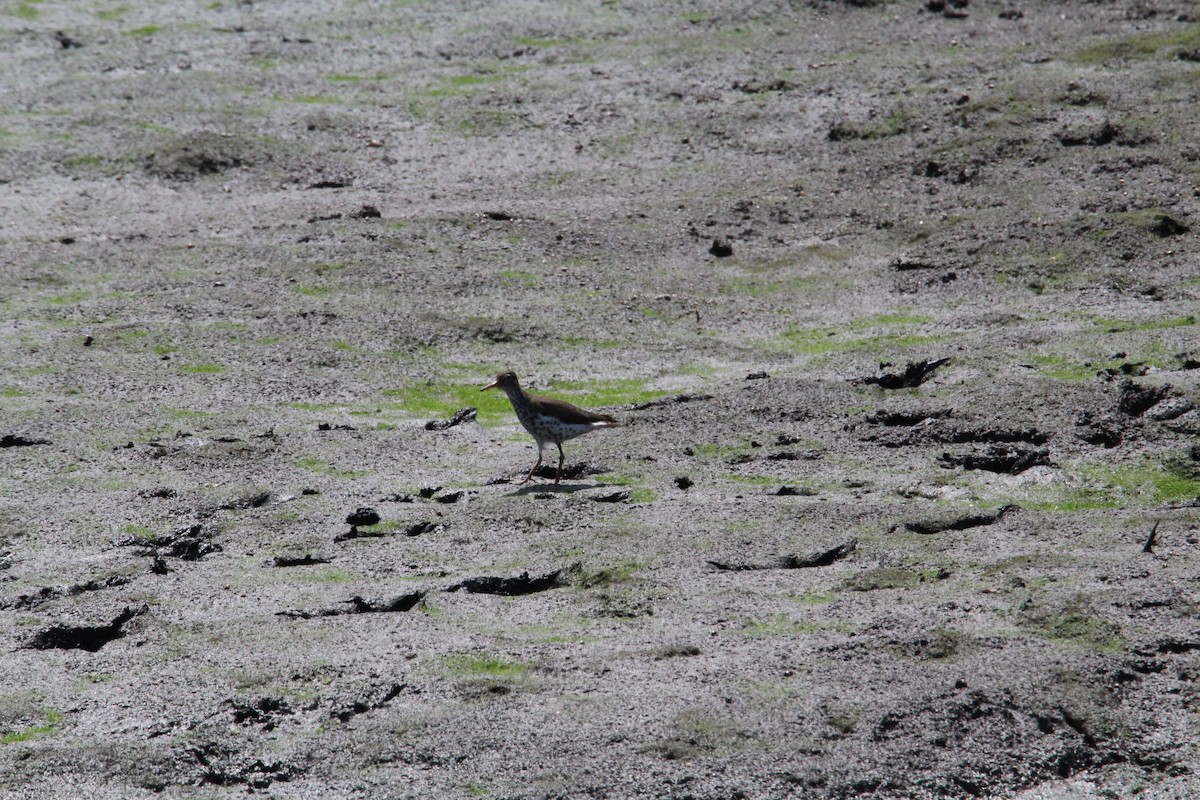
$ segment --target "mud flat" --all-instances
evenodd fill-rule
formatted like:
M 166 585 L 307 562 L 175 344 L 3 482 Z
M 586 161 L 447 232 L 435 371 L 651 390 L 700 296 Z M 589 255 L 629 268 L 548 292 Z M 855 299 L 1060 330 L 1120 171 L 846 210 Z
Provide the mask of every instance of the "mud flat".
M 1200 290 L 1200 17 L 1189 3 L 421 3 L 20 3 L 0 8 L 0 630 L 0 795 L 13 798 L 290 797 L 1038 798 L 1185 798 L 1198 794 L 1200 433 L 1197 301 Z M 616 415 L 624 425 L 566 443 L 568 476 L 517 486 L 535 451 L 504 398 L 477 391 L 505 366 L 537 390 Z

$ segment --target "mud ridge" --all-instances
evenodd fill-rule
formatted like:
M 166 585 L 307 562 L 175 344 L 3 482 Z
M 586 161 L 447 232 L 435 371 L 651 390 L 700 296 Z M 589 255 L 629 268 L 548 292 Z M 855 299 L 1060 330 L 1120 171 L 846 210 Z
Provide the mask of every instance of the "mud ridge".
M 443 591 L 450 592 L 464 590 L 469 593 L 492 594 L 506 596 L 518 596 L 537 593 L 565 586 L 582 571 L 579 563 L 568 567 L 533 577 L 527 572 L 512 578 L 488 576 L 469 578 L 448 587 Z
M 90 592 L 127 585 L 134 579 L 126 575 L 113 575 L 103 580 L 97 579 L 64 587 L 41 587 L 36 592 L 29 594 L 23 594 L 12 600 L 0 602 L 0 608 L 22 609 L 27 610 L 35 608 L 60 597 L 78 595 L 86 592 Z
M 911 532 L 926 535 L 940 533 L 946 531 L 962 531 L 977 527 L 993 525 L 1017 507 L 1011 505 L 1007 505 L 994 512 L 974 514 L 945 518 L 916 520 L 903 523 L 903 528 Z M 893 526 L 892 531 L 896 530 L 900 526 Z
M 367 613 L 403 613 L 412 610 L 425 598 L 425 591 L 416 591 L 382 601 L 365 599 L 355 596 L 345 601 L 350 607 L 320 609 L 314 610 L 289 610 L 276 612 L 276 615 L 296 619 L 308 619 Z
M 96 652 L 109 643 L 125 635 L 123 628 L 130 620 L 147 612 L 148 607 L 144 605 L 137 608 L 126 607 L 113 621 L 105 625 L 95 626 L 74 626 L 54 625 L 40 631 L 33 636 L 27 647 L 40 650 L 51 649 L 79 649 L 91 652 Z
M 826 567 L 850 556 L 857 549 L 857 540 L 851 539 L 832 548 L 805 556 L 789 555 L 781 557 L 770 563 L 759 564 L 726 562 L 711 560 L 705 562 L 716 571 L 742 571 L 776 569 L 794 569 Z
M 949 356 L 937 359 L 915 362 L 909 362 L 903 372 L 898 373 L 890 372 L 885 372 L 877 376 L 870 376 L 854 379 L 853 383 L 868 385 L 877 385 L 883 389 L 892 390 L 918 387 L 931 378 L 935 371 L 940 367 L 950 361 Z M 891 364 L 880 364 L 881 370 Z

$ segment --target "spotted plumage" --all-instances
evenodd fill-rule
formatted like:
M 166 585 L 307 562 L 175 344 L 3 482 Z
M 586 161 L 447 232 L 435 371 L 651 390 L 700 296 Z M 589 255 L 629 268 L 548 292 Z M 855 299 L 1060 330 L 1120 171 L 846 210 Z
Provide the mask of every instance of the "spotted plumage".
M 494 381 L 480 390 L 497 388 L 505 392 L 511 402 L 521 424 L 534 438 L 538 446 L 538 458 L 534 466 L 520 483 L 527 483 L 541 464 L 544 446 L 548 443 L 554 443 L 558 448 L 560 455 L 555 483 L 561 480 L 564 461 L 562 442 L 575 438 L 598 428 L 618 426 L 620 421 L 609 415 L 584 410 L 562 400 L 526 393 L 522 388 L 514 372 L 506 370 L 497 374 Z

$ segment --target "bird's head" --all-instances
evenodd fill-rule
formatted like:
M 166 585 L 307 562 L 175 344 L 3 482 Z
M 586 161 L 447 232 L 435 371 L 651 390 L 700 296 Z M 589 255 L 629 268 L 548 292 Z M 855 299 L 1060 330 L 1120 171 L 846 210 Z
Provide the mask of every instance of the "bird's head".
M 507 392 L 511 389 L 519 388 L 517 375 L 512 370 L 505 370 L 497 374 L 494 381 L 481 389 L 483 391 L 494 388 L 498 388 L 503 391 Z

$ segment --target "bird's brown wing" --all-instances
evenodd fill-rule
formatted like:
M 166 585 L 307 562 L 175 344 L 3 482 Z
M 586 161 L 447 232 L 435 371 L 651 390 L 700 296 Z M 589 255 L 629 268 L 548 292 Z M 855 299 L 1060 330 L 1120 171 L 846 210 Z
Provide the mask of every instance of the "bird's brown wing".
M 559 399 L 533 395 L 529 395 L 530 400 L 536 409 L 543 413 L 555 416 L 569 424 L 583 424 L 603 422 L 613 425 L 619 425 L 619 421 L 610 415 L 589 411 Z

